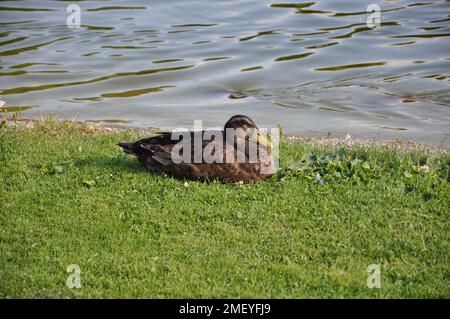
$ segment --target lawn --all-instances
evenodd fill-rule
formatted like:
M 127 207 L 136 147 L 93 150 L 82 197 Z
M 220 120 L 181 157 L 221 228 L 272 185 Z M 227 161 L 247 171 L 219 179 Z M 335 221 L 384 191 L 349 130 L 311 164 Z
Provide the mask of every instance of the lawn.
M 227 298 L 430 298 L 450 298 L 450 220 L 449 211 L 450 195 L 449 178 L 450 156 L 419 150 L 399 151 L 392 148 L 358 147 L 351 149 L 310 145 L 303 142 L 283 140 L 281 146 L 281 172 L 264 182 L 244 185 L 179 181 L 167 176 L 149 175 L 134 158 L 125 156 L 115 144 L 122 140 L 133 140 L 146 134 L 138 131 L 92 131 L 84 125 L 69 123 L 50 123 L 31 128 L 0 128 L 0 297 L 5 298 L 142 298 L 222 297 Z M 72 264 L 80 266 L 81 288 L 70 289 L 66 286 L 67 266 Z M 380 265 L 381 288 L 369 289 L 367 285 L 367 267 L 371 264 Z

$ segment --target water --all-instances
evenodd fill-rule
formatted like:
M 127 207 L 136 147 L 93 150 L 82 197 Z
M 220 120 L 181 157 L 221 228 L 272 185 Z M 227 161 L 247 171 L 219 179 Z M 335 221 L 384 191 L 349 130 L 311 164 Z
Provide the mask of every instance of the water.
M 66 8 L 70 1 L 0 1 L 0 87 L 9 112 L 23 109 L 23 117 L 34 117 L 51 113 L 63 118 L 117 123 L 137 127 L 192 127 L 194 119 L 202 119 L 204 126 L 221 126 L 229 116 L 238 113 L 250 115 L 261 127 L 271 127 L 280 123 L 286 133 L 321 134 L 330 133 L 337 135 L 349 133 L 355 136 L 375 138 L 400 138 L 436 144 L 448 144 L 450 116 L 450 1 L 355 0 L 287 1 L 242 0 L 124 1 L 76 1 L 82 10 L 80 30 L 66 27 Z M 378 4 L 382 10 L 382 23 L 379 28 L 368 29 L 366 7 L 372 3 Z

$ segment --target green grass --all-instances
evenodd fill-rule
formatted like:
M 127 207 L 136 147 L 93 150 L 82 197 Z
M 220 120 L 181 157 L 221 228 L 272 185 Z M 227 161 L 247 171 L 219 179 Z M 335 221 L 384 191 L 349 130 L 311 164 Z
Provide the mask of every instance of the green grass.
M 39 125 L 34 129 L 0 128 L 0 297 L 49 298 L 136 297 L 157 298 L 190 297 L 327 298 L 331 297 L 370 298 L 450 297 L 449 244 L 449 156 L 428 154 L 420 151 L 401 152 L 390 149 L 336 149 L 283 141 L 281 148 L 283 170 L 276 176 L 263 182 L 241 186 L 233 184 L 186 182 L 164 176 L 150 175 L 141 168 L 136 160 L 121 153 L 115 142 L 143 137 L 137 132 L 89 133 L 84 126 L 69 123 Z M 381 268 L 381 289 L 367 289 L 367 266 L 378 263 Z M 66 288 L 68 264 L 78 264 L 81 269 L 81 289 Z M 315 178 L 318 172 L 325 182 L 322 186 Z

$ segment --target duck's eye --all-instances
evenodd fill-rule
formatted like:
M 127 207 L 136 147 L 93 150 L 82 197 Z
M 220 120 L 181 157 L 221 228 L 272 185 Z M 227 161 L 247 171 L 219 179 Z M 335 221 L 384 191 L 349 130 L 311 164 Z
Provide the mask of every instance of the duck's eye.
M 241 127 L 245 129 L 252 128 L 255 126 L 250 122 L 247 120 L 243 120 L 245 121 L 241 122 Z

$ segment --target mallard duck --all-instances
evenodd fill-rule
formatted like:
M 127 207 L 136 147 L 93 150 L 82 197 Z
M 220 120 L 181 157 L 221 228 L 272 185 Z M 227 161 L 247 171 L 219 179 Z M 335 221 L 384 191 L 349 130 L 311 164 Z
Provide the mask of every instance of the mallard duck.
M 260 132 L 253 120 L 244 115 L 234 115 L 225 123 L 223 131 L 202 131 L 200 136 L 201 142 L 194 145 L 195 135 L 201 132 L 185 132 L 182 140 L 172 139 L 172 132 L 166 132 L 134 142 L 122 142 L 118 143 L 125 153 L 136 157 L 147 170 L 153 173 L 166 173 L 177 178 L 207 181 L 218 180 L 224 182 L 242 183 L 264 179 L 272 175 L 274 163 L 271 153 L 272 144 Z M 186 144 L 187 148 L 180 151 L 180 143 L 187 139 Z M 182 159 L 188 159 L 182 161 L 178 158 L 174 158 L 173 154 L 177 154 L 181 157 L 187 155 Z M 209 159 L 203 154 L 211 154 L 214 160 Z M 250 142 L 256 143 L 257 147 L 250 148 Z M 248 151 L 257 149 L 256 156 Z

